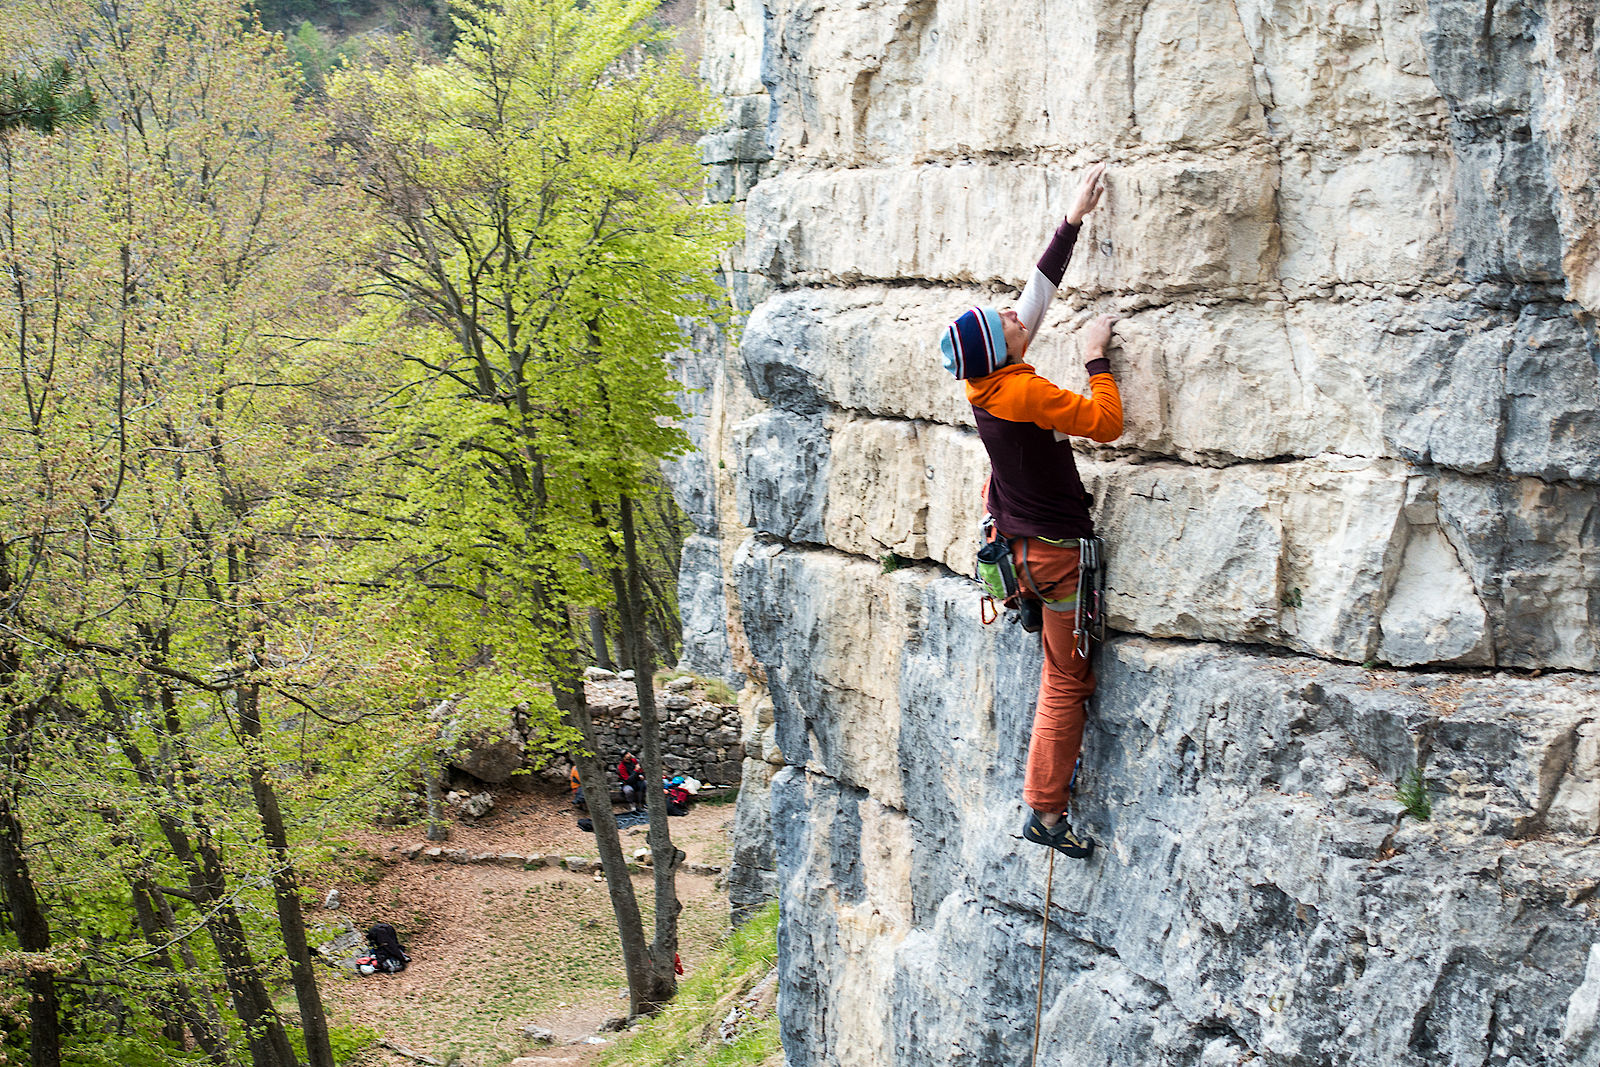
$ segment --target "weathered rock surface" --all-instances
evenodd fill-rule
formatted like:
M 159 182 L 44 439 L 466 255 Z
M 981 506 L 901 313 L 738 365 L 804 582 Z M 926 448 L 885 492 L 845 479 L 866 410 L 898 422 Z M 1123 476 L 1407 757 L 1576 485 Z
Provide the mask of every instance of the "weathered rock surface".
M 697 531 L 683 562 L 686 666 L 742 682 L 744 779 L 729 886 L 736 913 L 782 896 L 780 1005 L 789 1064 L 900 1067 L 1013 1062 L 1031 1039 L 1044 865 L 1019 842 L 1021 771 L 1039 665 L 1037 645 L 1010 626 L 981 627 L 969 574 L 986 459 L 962 393 L 932 356 L 938 331 L 962 306 L 1012 302 L 1087 163 L 1112 160 L 1106 203 L 1091 216 L 1029 360 L 1064 387 L 1083 388 L 1076 326 L 1104 310 L 1123 314 L 1110 354 L 1125 399 L 1125 434 L 1078 454 L 1109 557 L 1111 627 L 1076 809 L 1103 851 L 1057 873 L 1041 1062 L 1125 1064 L 1600 1064 L 1600 682 L 1600 193 L 1600 41 L 1592 5 L 1550 0 L 1507 6 L 1455 0 L 1145 0 L 735 1 L 704 6 L 705 73 L 729 101 L 727 127 L 704 143 L 713 194 L 743 211 L 747 240 L 729 264 L 728 291 L 748 315 L 741 336 L 701 336 L 679 362 L 700 454 L 671 473 Z M 1404 813 L 1396 785 L 1418 771 L 1433 801 L 1428 821 Z
M 1090 864 L 1058 864 L 1044 1028 L 1043 1062 L 1130 1063 L 1244 1062 L 1433 1064 L 1467 1050 L 1527 1064 L 1563 1062 L 1594 1033 L 1567 1034 L 1566 1019 L 1594 1002 L 1580 984 L 1600 930 L 1590 898 L 1599 884 L 1592 837 L 1600 826 L 1600 767 L 1594 756 L 1600 685 L 1591 675 L 1403 674 L 1223 647 L 1120 638 L 1102 657 L 1100 698 L 1088 732 L 1076 819 L 1106 845 Z M 742 580 L 752 600 L 785 595 L 793 608 L 753 640 L 768 669 L 787 767 L 775 777 L 772 802 L 783 910 L 784 1030 L 790 1064 L 987 1063 L 1030 1041 L 1044 857 L 1019 844 L 1021 778 L 1037 651 L 1015 628 L 980 628 L 968 584 L 922 572 L 833 575 L 835 556 L 793 550 L 752 556 Z M 1396 782 L 1418 767 L 1432 798 L 1432 819 L 1415 821 L 1396 798 Z M 841 686 L 833 672 L 858 648 L 871 648 L 872 693 Z M 870 613 L 838 613 L 839 587 L 870 595 Z

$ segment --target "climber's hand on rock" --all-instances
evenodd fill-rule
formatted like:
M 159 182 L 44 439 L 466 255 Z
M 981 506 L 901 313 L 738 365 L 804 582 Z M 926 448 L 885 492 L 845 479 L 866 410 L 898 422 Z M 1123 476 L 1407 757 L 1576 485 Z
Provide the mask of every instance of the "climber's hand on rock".
M 1120 320 L 1121 316 L 1113 313 L 1096 316 L 1085 328 L 1084 341 L 1087 360 L 1104 356 L 1105 349 L 1110 341 L 1114 324 Z
M 1070 210 L 1067 215 L 1067 221 L 1075 225 L 1080 224 L 1083 218 L 1098 205 L 1105 189 L 1103 181 L 1103 176 L 1107 167 L 1105 161 L 1092 166 L 1081 182 Z

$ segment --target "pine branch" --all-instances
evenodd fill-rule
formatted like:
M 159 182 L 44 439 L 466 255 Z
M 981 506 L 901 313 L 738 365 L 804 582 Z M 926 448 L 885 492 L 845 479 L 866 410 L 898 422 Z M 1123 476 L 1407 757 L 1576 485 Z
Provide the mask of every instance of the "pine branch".
M 62 128 L 87 125 L 99 118 L 99 107 L 87 85 L 74 88 L 72 72 L 66 61 L 58 59 L 51 62 L 42 75 L 33 78 L 21 72 L 0 73 L 0 133 L 23 128 L 46 134 Z

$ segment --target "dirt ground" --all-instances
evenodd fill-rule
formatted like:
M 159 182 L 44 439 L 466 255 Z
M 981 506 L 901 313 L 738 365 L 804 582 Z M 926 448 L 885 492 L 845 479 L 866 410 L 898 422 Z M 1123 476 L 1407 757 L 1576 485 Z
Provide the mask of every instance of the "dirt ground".
M 325 996 L 336 1024 L 367 1028 L 386 1042 L 444 1063 L 456 1056 L 465 1067 L 495 1067 L 523 1055 L 540 1064 L 591 1064 L 602 1047 L 581 1045 L 609 1019 L 627 1014 L 626 984 L 609 896 L 600 876 L 547 867 L 533 871 L 479 864 L 407 862 L 399 850 L 423 839 L 420 828 L 371 829 L 355 835 L 339 872 L 307 887 L 319 903 L 330 888 L 338 888 L 342 904 L 336 913 L 317 909 L 324 938 L 347 919 L 361 930 L 380 920 L 394 925 L 413 962 L 399 975 L 324 977 Z M 598 857 L 593 835 L 579 830 L 567 799 L 509 792 L 498 796 L 495 809 L 474 825 L 455 823 L 445 848 Z M 679 872 L 681 960 L 689 972 L 728 931 L 727 896 L 716 876 Z M 726 867 L 734 806 L 702 803 L 670 822 L 674 844 L 688 854 L 688 865 Z M 417 1063 L 391 1050 L 369 1050 L 356 1061 L 369 1067 Z M 653 876 L 646 870 L 632 881 L 650 930 Z M 530 1024 L 556 1033 L 555 1047 L 541 1050 L 521 1033 Z M 621 831 L 625 853 L 645 846 L 644 826 Z

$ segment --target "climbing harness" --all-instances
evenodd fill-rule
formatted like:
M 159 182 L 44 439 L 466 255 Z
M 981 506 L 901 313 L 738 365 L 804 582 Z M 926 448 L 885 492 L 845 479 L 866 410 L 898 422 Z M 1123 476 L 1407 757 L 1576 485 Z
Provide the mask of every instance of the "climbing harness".
M 1009 539 L 1000 534 L 989 514 L 982 518 L 982 531 L 973 577 L 982 587 L 983 597 L 980 603 L 980 620 L 985 625 L 994 624 L 1006 608 L 1015 608 L 1025 632 L 1038 632 L 1042 626 L 1042 607 L 1074 613 L 1074 640 L 1079 655 L 1086 659 L 1105 636 L 1105 586 L 1104 541 L 1099 536 L 1078 539 L 1079 559 L 1076 587 L 1072 597 L 1047 603 L 1023 595 L 1018 570 L 1027 578 L 1027 589 L 1035 593 L 1041 588 L 1033 575 L 1028 561 L 1028 538 Z
M 1053 871 L 1055 850 L 1051 848 L 1047 876 L 1047 888 L 1043 913 L 1039 971 L 1037 983 L 1034 1035 L 1031 1064 L 1036 1067 L 1041 1027 L 1043 987 L 1046 962 L 1046 950 L 1053 889 Z

